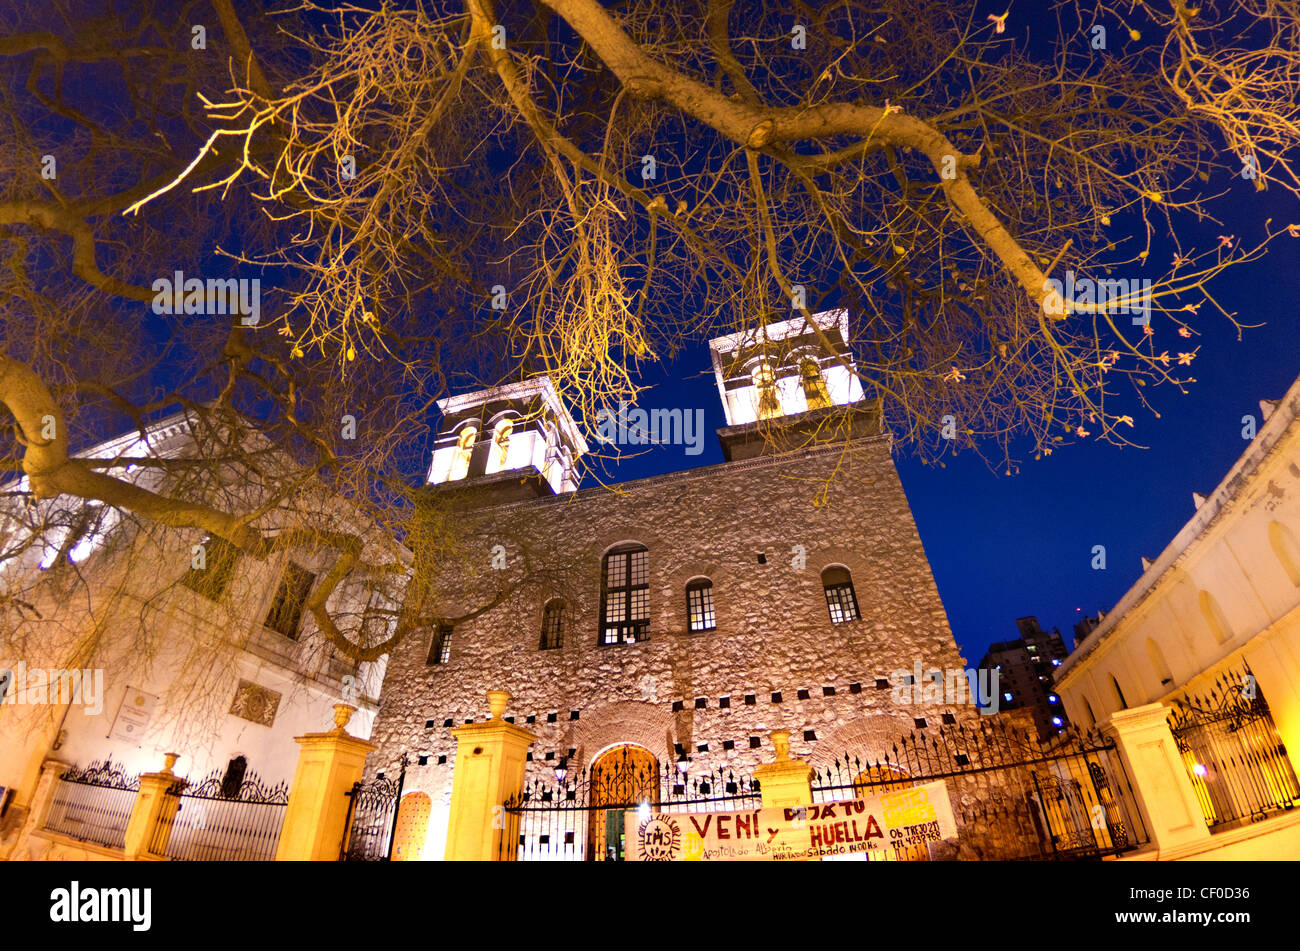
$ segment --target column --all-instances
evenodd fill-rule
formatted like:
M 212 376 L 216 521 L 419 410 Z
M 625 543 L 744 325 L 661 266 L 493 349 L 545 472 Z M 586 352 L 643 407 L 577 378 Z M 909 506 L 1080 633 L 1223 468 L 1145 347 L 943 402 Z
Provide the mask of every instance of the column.
M 501 719 L 511 695 L 505 691 L 488 691 L 487 696 L 491 717 L 483 723 L 466 724 L 451 730 L 457 744 L 445 857 L 449 861 L 489 861 L 514 859 L 515 851 L 512 846 L 518 834 L 517 824 L 503 809 L 504 801 L 523 790 L 527 749 L 536 739 L 535 735 Z M 503 840 L 507 845 L 505 856 L 501 854 Z
M 166 795 L 167 790 L 178 780 L 172 769 L 180 755 L 166 752 L 164 769 L 159 772 L 142 774 L 139 779 L 139 788 L 125 834 L 124 853 L 127 860 L 144 860 L 165 855 L 168 840 L 179 803 L 179 797 Z M 154 849 L 154 830 L 161 825 L 162 831 Z
M 346 828 L 350 790 L 362 777 L 366 756 L 377 747 L 347 733 L 345 727 L 356 707 L 348 704 L 335 704 L 334 729 L 326 733 L 314 733 L 294 738 L 301 747 L 276 854 L 276 861 L 338 861 Z
M 1209 839 L 1209 832 L 1184 763 L 1167 723 L 1168 708 L 1159 702 L 1115 712 L 1100 726 L 1107 735 L 1114 738 L 1150 839 L 1150 844 L 1163 853 L 1202 843 Z

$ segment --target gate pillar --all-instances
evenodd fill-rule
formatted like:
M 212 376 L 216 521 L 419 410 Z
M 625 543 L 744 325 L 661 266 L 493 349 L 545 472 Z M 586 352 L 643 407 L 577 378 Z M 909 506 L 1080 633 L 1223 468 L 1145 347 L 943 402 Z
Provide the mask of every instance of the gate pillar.
M 789 730 L 777 730 L 770 734 L 775 751 L 775 761 L 757 766 L 752 773 L 759 784 L 763 808 L 801 806 L 809 805 L 812 801 L 811 780 L 814 771 L 811 765 L 801 760 L 791 758 L 789 754 Z
M 349 801 L 347 794 L 361 777 L 367 755 L 378 747 L 345 732 L 345 727 L 356 707 L 346 704 L 335 704 L 335 729 L 326 733 L 311 733 L 294 739 L 301 747 L 276 854 L 275 861 L 337 861 L 346 827 Z
M 139 778 L 139 788 L 125 832 L 124 851 L 127 860 L 141 860 L 165 854 L 171 824 L 174 820 L 179 801 L 176 797 L 167 795 L 167 791 L 176 780 L 172 768 L 180 754 L 166 753 L 165 766 L 160 772 L 142 774 Z M 165 834 L 158 839 L 158 848 L 156 853 L 150 849 L 154 841 L 154 830 L 160 825 L 164 826 Z
M 1158 702 L 1113 713 L 1100 729 L 1115 739 L 1152 845 L 1158 850 L 1160 859 L 1176 857 L 1169 854 L 1208 840 L 1210 834 L 1185 766 L 1167 722 L 1168 708 Z
M 527 750 L 536 739 L 535 735 L 501 719 L 511 695 L 505 691 L 488 691 L 490 718 L 482 723 L 465 724 L 450 730 L 457 741 L 445 856 L 447 861 L 464 860 L 494 861 L 500 859 L 502 842 L 513 842 L 518 835 L 517 820 L 504 811 L 504 802 L 523 789 Z

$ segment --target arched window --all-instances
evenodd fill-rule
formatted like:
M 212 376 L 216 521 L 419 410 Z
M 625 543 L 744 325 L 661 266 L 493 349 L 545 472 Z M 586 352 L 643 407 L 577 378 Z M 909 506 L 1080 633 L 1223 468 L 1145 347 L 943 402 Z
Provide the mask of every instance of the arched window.
M 1097 719 L 1095 713 L 1087 697 L 1085 696 L 1080 696 L 1084 705 L 1085 711 L 1089 719 L 1089 726 L 1092 727 L 1097 725 Z
M 477 427 L 470 425 L 462 429 L 457 440 L 457 446 L 451 464 L 448 476 L 449 482 L 465 478 L 468 472 L 473 449 L 477 436 Z
M 803 358 L 799 365 L 801 383 L 809 410 L 829 407 L 831 403 L 822 371 L 816 360 L 809 358 Z
M 706 578 L 701 578 L 690 581 L 686 588 L 688 624 L 689 631 L 694 632 L 708 631 L 716 629 L 716 620 L 715 616 L 712 581 Z
M 760 420 L 781 416 L 781 407 L 777 391 L 775 375 L 770 362 L 764 361 L 752 370 L 752 379 L 757 392 L 758 400 L 758 416 Z
M 220 789 L 220 796 L 225 799 L 238 799 L 247 767 L 247 759 L 241 755 L 230 760 L 226 771 L 223 777 Z
M 822 578 L 831 621 L 837 624 L 857 620 L 860 616 L 858 605 L 850 573 L 846 567 L 833 565 L 822 572 Z
M 506 468 L 510 441 L 513 430 L 513 421 L 507 418 L 499 421 L 494 428 L 493 432 L 492 445 L 493 471 L 498 471 Z
M 453 625 L 439 622 L 436 626 L 431 640 L 429 652 L 426 659 L 426 665 L 444 665 L 449 663 L 453 629 Z
M 542 428 L 545 440 L 543 452 L 543 461 L 542 476 L 544 480 L 555 485 L 562 470 L 558 433 L 554 425 L 549 422 L 544 422 Z
M 1149 662 L 1162 687 L 1171 684 L 1173 679 L 1171 671 L 1161 648 L 1155 640 L 1148 638 L 1146 642 L 1146 649 Z
M 1291 531 L 1285 526 L 1276 521 L 1271 521 L 1268 528 L 1269 541 L 1274 553 L 1293 585 L 1300 586 L 1300 547 Z
M 1227 620 L 1214 597 L 1209 592 L 1202 590 L 1198 596 L 1198 601 L 1202 615 L 1216 642 L 1220 644 L 1226 643 L 1232 636 Z
M 562 599 L 556 598 L 547 602 L 544 608 L 540 646 L 542 650 L 557 649 L 563 645 L 565 603 Z
M 1110 678 L 1113 690 L 1119 705 L 1119 709 L 1128 709 L 1127 703 L 1121 688 L 1115 676 L 1111 673 Z
M 605 555 L 602 567 L 602 605 L 601 644 L 608 645 L 645 640 L 648 636 L 649 614 L 648 551 L 644 545 L 630 544 L 613 549 Z

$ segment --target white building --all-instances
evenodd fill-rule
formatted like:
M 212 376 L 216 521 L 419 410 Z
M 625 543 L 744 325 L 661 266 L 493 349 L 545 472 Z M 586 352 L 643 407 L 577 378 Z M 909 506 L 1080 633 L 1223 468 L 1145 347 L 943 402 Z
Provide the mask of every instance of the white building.
M 1101 722 L 1116 711 L 1159 702 L 1175 711 L 1174 724 L 1203 723 L 1200 741 L 1190 728 L 1180 748 L 1209 824 L 1237 817 L 1247 809 L 1262 815 L 1261 801 L 1272 809 L 1292 798 L 1297 789 L 1286 768 L 1300 772 L 1300 383 L 1296 382 L 1278 403 L 1261 403 L 1265 420 L 1239 460 L 1209 495 L 1194 494 L 1195 514 L 1154 561 L 1144 560 L 1145 572 L 1057 671 L 1056 684 L 1072 721 L 1086 727 Z M 1227 757 L 1217 767 L 1212 758 L 1244 740 L 1243 723 L 1260 728 L 1243 760 L 1262 763 L 1251 780 L 1260 784 L 1236 810 L 1220 796 L 1215 783 L 1228 784 Z
M 352 735 L 369 736 L 387 658 L 363 665 L 344 659 L 320 634 L 304 605 L 316 581 L 335 561 L 329 551 L 299 551 L 261 561 L 198 531 L 171 529 L 68 497 L 25 506 L 21 482 L 11 485 L 0 525 L 0 676 L 12 671 L 8 693 L 0 707 L 0 785 L 6 813 L 0 827 L 0 856 L 10 848 L 47 758 L 83 767 L 108 759 L 128 774 L 159 770 L 165 751 L 182 754 L 175 772 L 196 782 L 211 771 L 256 774 L 266 785 L 291 780 L 299 751 L 293 737 L 330 728 L 334 703 L 351 702 L 359 708 L 348 727 Z M 130 459 L 184 460 L 201 456 L 186 417 L 178 415 L 149 427 L 147 442 L 134 433 L 86 450 L 82 457 L 123 460 L 110 474 L 183 499 L 195 472 L 180 464 L 163 469 Z M 405 569 L 395 584 L 349 577 L 326 605 L 345 632 L 363 623 L 378 638 L 396 619 L 366 611 L 396 608 L 390 593 L 404 585 Z M 365 526 L 339 498 L 319 490 L 315 502 L 295 503 L 294 517 L 349 530 L 363 538 L 367 556 L 396 558 L 409 568 L 410 554 Z M 262 496 L 255 477 L 223 471 L 222 507 L 251 509 Z M 253 524 L 264 529 L 291 521 L 273 510 Z

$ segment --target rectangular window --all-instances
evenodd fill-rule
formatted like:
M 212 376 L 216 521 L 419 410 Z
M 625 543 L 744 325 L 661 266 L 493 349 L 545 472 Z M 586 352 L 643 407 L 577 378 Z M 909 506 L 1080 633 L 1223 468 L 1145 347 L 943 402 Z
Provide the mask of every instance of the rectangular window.
M 564 604 L 560 601 L 554 601 L 547 604 L 544 610 L 541 643 L 541 650 L 559 649 L 563 644 Z
M 191 569 L 180 579 L 183 584 L 213 601 L 219 600 L 229 587 L 239 556 L 239 549 L 217 536 L 207 536 L 201 544 L 201 562 L 199 553 L 191 552 Z
M 602 597 L 602 614 L 601 643 L 607 645 L 647 639 L 649 620 L 648 550 L 641 548 L 637 550 L 615 551 L 606 556 Z
M 445 664 L 449 663 L 453 625 L 439 623 L 436 628 L 431 642 L 426 665 Z
M 710 584 L 693 585 L 687 587 L 689 631 L 696 632 L 714 630 L 716 625 L 712 587 Z
M 825 592 L 832 622 L 836 624 L 856 620 L 859 616 L 858 607 L 851 582 L 825 586 Z
M 265 626 L 272 629 L 289 638 L 297 639 L 305 603 L 315 579 L 315 575 L 291 561 L 286 565 L 269 612 L 264 622 Z

